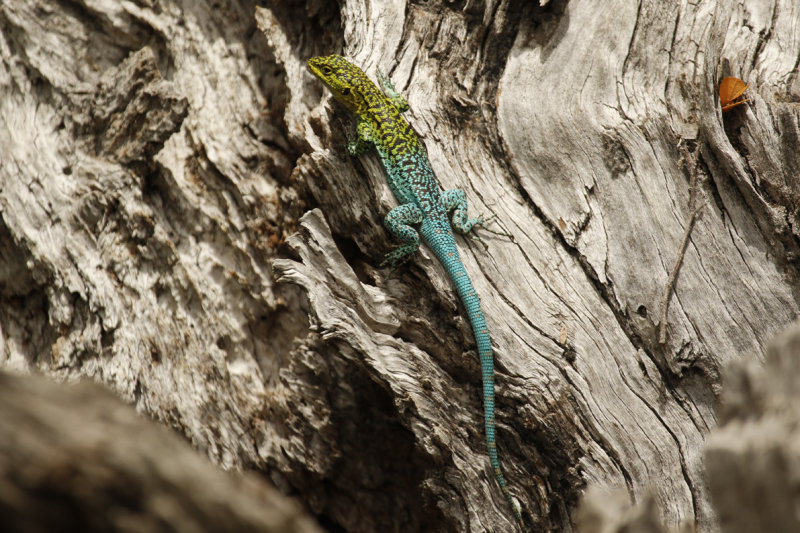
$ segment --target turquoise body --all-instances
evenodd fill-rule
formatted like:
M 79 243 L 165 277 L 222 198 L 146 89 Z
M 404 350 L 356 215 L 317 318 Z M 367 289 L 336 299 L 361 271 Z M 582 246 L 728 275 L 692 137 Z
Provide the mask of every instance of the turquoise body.
M 521 515 L 510 494 L 499 463 L 496 444 L 493 353 L 489 333 L 479 299 L 459 255 L 452 229 L 467 235 L 474 227 L 483 225 L 483 218 L 468 218 L 466 196 L 460 189 L 442 191 L 438 185 L 423 145 L 401 113 L 409 108 L 405 99 L 397 93 L 389 80 L 379 72 L 383 92 L 356 66 L 338 55 L 309 58 L 308 67 L 357 118 L 357 137 L 351 140 L 347 149 L 354 156 L 374 146 L 386 173 L 389 184 L 400 205 L 389 212 L 384 221 L 385 228 L 402 244 L 387 255 L 384 263 L 396 267 L 406 261 L 419 249 L 420 235 L 447 271 L 468 314 L 477 345 L 482 372 L 485 432 L 490 462 L 496 479 L 517 520 L 521 522 Z

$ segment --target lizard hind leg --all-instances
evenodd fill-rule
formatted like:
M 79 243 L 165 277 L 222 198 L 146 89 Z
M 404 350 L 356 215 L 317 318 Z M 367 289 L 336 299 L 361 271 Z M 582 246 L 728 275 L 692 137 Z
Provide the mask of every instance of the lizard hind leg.
M 496 215 L 486 218 L 481 214 L 477 217 L 469 218 L 466 196 L 463 190 L 457 189 L 444 191 L 442 194 L 443 203 L 448 213 L 452 213 L 451 218 L 451 224 L 454 230 L 461 234 L 468 236 L 486 246 L 486 243 L 477 235 L 471 232 L 478 227 L 495 234 L 510 237 L 507 233 L 501 232 L 488 228 L 488 224 L 497 217 Z
M 451 224 L 454 230 L 473 239 L 485 245 L 487 244 L 477 235 L 471 232 L 476 227 L 484 227 L 486 223 L 482 216 L 471 218 L 468 217 L 468 210 L 466 196 L 463 190 L 458 189 L 448 190 L 443 192 L 442 197 L 443 203 L 447 212 L 451 214 Z
M 419 249 L 420 243 L 419 233 L 413 226 L 422 223 L 424 216 L 420 208 L 412 202 L 394 208 L 385 216 L 384 223 L 387 230 L 402 244 L 386 255 L 384 260 L 381 264 L 382 267 L 388 265 L 392 267 L 392 271 L 405 262 Z

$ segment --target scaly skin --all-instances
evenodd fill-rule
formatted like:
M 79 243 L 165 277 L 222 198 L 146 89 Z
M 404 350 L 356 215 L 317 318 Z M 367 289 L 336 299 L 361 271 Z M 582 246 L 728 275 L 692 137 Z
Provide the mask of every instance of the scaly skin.
M 378 73 L 383 92 L 359 68 L 337 54 L 323 57 L 314 57 L 308 60 L 308 69 L 331 90 L 335 97 L 353 112 L 357 120 L 357 137 L 348 144 L 350 155 L 358 155 L 374 145 L 388 178 L 389 185 L 400 205 L 389 212 L 384 221 L 386 228 L 402 244 L 386 256 L 384 263 L 396 267 L 406 261 L 418 250 L 421 236 L 444 266 L 467 310 L 477 344 L 482 369 L 485 427 L 489 458 L 497 481 L 517 520 L 521 522 L 521 515 L 511 496 L 499 464 L 495 436 L 494 383 L 493 354 L 486 322 L 475 290 L 460 258 L 447 214 L 452 212 L 452 229 L 467 235 L 473 228 L 485 224 L 482 218 L 468 218 L 466 197 L 462 190 L 441 191 L 436 181 L 423 144 L 401 113 L 408 109 L 408 104 L 383 74 Z M 419 232 L 413 226 L 419 226 Z

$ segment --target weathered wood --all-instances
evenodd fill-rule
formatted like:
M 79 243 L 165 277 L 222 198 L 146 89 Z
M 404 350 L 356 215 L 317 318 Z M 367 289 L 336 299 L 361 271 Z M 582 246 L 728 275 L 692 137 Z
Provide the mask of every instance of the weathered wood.
M 131 532 L 194 532 L 199 531 L 244 532 L 309 533 L 320 531 L 304 514 L 300 506 L 284 497 L 253 474 L 237 475 L 223 473 L 174 435 L 146 420 L 100 385 L 88 382 L 64 385 L 36 376 L 16 376 L 0 372 L 0 530 L 7 532 L 95 532 L 108 531 Z
M 648 497 L 667 527 L 694 522 L 702 532 L 718 530 L 704 476 L 703 445 L 715 419 L 722 369 L 733 361 L 762 361 L 767 341 L 798 315 L 799 91 L 797 67 L 800 8 L 793 2 L 624 2 L 492 0 L 463 2 L 268 2 L 266 9 L 239 2 L 187 3 L 18 0 L 0 6 L 0 366 L 59 377 L 90 376 L 107 384 L 124 399 L 181 434 L 223 468 L 260 470 L 285 492 L 295 494 L 322 522 L 351 531 L 513 531 L 513 520 L 489 472 L 481 426 L 480 379 L 472 335 L 444 271 L 427 250 L 392 277 L 376 267 L 391 245 L 380 219 L 395 203 L 374 155 L 352 160 L 344 152 L 348 116 L 304 70 L 307 56 L 341 51 L 373 76 L 379 65 L 411 103 L 410 121 L 423 138 L 441 185 L 465 190 L 473 212 L 493 216 L 510 238 L 486 234 L 489 249 L 460 238 L 459 246 L 485 309 L 496 353 L 499 451 L 504 470 L 533 530 L 574 530 L 574 507 L 587 485 L 622 488 L 634 502 Z M 727 74 L 746 80 L 748 103 L 721 114 L 716 85 Z M 669 301 L 664 342 L 659 342 L 661 301 L 689 220 L 693 225 Z M 696 156 L 699 216 L 690 217 L 688 172 L 681 163 L 682 148 Z
M 593 487 L 586 491 L 576 515 L 576 522 L 578 530 L 583 533 L 692 533 L 696 530 L 689 524 L 683 529 L 668 528 L 663 525 L 659 517 L 659 511 L 652 496 L 646 494 L 641 496 L 639 504 L 631 504 L 629 495 L 623 489 L 607 490 L 600 488 Z
M 750 361 L 742 361 L 729 371 L 726 377 L 719 428 L 715 429 L 708 441 L 705 457 L 711 493 L 724 531 L 732 533 L 759 531 L 800 531 L 800 518 L 796 512 L 800 499 L 797 489 L 797 477 L 800 470 L 800 452 L 798 448 L 800 423 L 800 323 L 796 323 L 771 343 L 764 368 Z

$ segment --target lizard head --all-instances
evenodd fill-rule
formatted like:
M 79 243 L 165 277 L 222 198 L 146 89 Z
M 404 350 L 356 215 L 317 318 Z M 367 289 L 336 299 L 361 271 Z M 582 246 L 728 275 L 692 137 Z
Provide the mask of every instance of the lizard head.
M 357 111 L 363 102 L 361 87 L 363 83 L 367 78 L 362 70 L 339 55 L 331 55 L 327 56 L 318 56 L 308 59 L 307 64 L 309 71 L 323 82 L 332 92 L 337 99 L 353 111 Z

